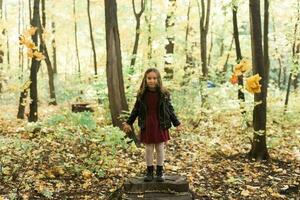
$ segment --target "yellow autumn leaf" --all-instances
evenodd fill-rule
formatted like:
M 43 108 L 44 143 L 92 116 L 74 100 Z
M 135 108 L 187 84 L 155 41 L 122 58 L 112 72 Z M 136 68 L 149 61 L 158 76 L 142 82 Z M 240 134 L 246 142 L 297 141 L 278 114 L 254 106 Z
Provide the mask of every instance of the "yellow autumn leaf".
M 35 27 L 31 26 L 28 30 L 25 31 L 24 35 L 29 36 L 30 36 L 34 35 L 37 29 L 37 27 Z
M 19 38 L 19 44 L 22 45 L 26 43 L 26 39 L 24 35 L 20 35 Z
M 63 168 L 60 166 L 56 166 L 54 167 L 53 167 L 52 171 L 53 171 L 55 175 L 63 175 L 65 173 Z
M 85 169 L 85 170 L 82 171 L 82 175 L 84 178 L 85 179 L 90 179 L 92 176 L 92 172 L 90 172 L 90 171 Z
M 34 51 L 33 56 L 34 56 L 36 60 L 40 61 L 44 59 L 45 59 L 45 57 L 42 53 L 38 51 Z
M 27 54 L 27 55 L 29 58 L 33 58 L 33 50 L 32 49 L 28 49 Z
M 254 93 L 260 93 L 261 91 L 261 86 L 259 82 L 262 78 L 258 75 L 260 74 L 255 74 L 257 75 L 254 75 L 250 77 L 247 79 L 246 80 L 246 90 L 253 94 Z
M 27 48 L 30 49 L 35 49 L 38 47 L 36 47 L 34 42 L 28 40 L 27 39 L 25 43 L 24 43 Z
M 249 196 L 250 194 L 251 193 L 247 190 L 243 190 L 241 193 L 242 196 Z
M 25 82 L 21 88 L 23 90 L 25 90 L 29 88 L 31 83 L 31 81 L 29 80 Z
M 238 64 L 234 66 L 234 74 L 237 76 L 239 76 L 251 69 L 251 65 L 250 61 L 246 59 L 242 59 Z

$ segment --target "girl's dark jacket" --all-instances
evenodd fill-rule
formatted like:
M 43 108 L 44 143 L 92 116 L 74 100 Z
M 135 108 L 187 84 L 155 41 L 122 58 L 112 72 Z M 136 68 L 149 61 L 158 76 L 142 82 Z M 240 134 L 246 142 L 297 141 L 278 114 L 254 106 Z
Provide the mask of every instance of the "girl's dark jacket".
M 159 119 L 160 127 L 162 129 L 167 129 L 171 128 L 171 122 L 175 127 L 179 125 L 180 125 L 180 123 L 177 117 L 174 112 L 174 109 L 171 103 L 170 95 L 168 94 L 163 94 L 159 91 L 159 102 L 158 111 L 157 111 Z M 138 117 L 138 124 L 141 129 L 145 129 L 145 121 L 147 114 L 147 105 L 145 95 L 146 91 L 141 97 L 137 97 L 134 107 L 127 121 L 126 122 L 130 125 L 132 125 L 137 117 Z

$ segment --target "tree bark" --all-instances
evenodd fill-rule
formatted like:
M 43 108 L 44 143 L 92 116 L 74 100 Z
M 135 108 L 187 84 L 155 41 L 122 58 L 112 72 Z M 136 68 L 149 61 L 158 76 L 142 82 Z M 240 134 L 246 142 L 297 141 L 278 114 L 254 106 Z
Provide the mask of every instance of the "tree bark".
M 269 59 L 269 47 L 268 43 L 269 23 L 269 0 L 264 0 L 264 27 L 263 44 L 264 42 L 263 49 L 264 61 L 264 65 L 266 72 L 266 87 L 268 87 L 269 77 L 270 64 Z
M 236 62 L 238 63 L 243 59 L 240 46 L 239 36 L 238 25 L 237 18 L 237 14 L 238 6 L 236 5 L 234 5 L 232 9 L 233 17 L 233 28 L 235 45 L 236 55 Z M 243 90 L 242 91 L 243 85 L 243 75 L 239 75 L 241 76 L 238 76 L 238 83 L 239 87 L 238 94 L 238 99 L 243 102 L 245 102 L 245 96 Z M 242 113 L 245 113 L 243 106 L 241 104 Z
M 120 39 L 119 34 L 117 16 L 117 7 L 116 0 L 105 0 L 105 17 L 106 39 L 107 61 L 106 66 L 106 70 L 108 90 L 109 106 L 110 108 L 112 121 L 113 125 L 122 128 L 122 122 L 119 117 L 123 111 L 128 111 L 128 106 L 125 95 L 124 86 L 123 76 L 122 71 Z M 137 139 L 133 131 L 130 135 L 137 145 Z
M 57 74 L 57 63 L 56 48 L 56 43 L 55 36 L 55 32 L 56 26 L 55 28 L 55 23 L 56 22 L 52 21 L 51 25 L 53 37 L 51 44 L 52 44 L 52 48 L 53 56 L 52 54 L 53 64 L 53 73 L 56 74 Z
M 42 52 L 44 55 L 48 73 L 48 78 L 49 86 L 50 98 L 49 105 L 57 105 L 56 98 L 54 80 L 54 73 L 51 62 L 49 56 L 46 44 L 42 36 L 46 27 L 46 21 L 45 4 L 45 0 L 42 0 L 42 27 L 39 28 L 40 32 L 39 33 L 41 46 L 42 48 Z
M 97 74 L 97 62 L 96 53 L 94 41 L 93 34 L 92 24 L 91 20 L 90 11 L 90 0 L 87 0 L 87 10 L 89 25 L 90 38 L 92 47 L 93 56 L 94 68 L 94 72 L 96 76 Z
M 175 18 L 176 0 L 169 0 L 169 11 L 167 14 L 166 21 L 165 19 L 165 24 L 167 35 L 167 40 L 168 42 L 165 47 L 166 52 L 165 59 L 165 64 L 164 68 L 165 74 L 164 78 L 168 80 L 174 79 L 173 78 L 174 72 L 173 65 L 172 67 L 173 62 L 174 56 L 173 57 L 174 51 L 175 36 L 174 34 Z
M 140 34 L 140 25 L 141 17 L 145 9 L 145 4 L 144 0 L 141 0 L 141 8 L 140 12 L 136 12 L 135 0 L 132 0 L 132 4 L 135 17 L 136 21 L 136 29 L 135 38 L 134 47 L 132 52 L 132 56 L 130 66 L 132 69 L 131 73 L 133 73 L 133 68 L 135 64 L 138 50 L 138 46 Z
M 227 67 L 230 54 L 230 53 L 232 49 L 234 39 L 234 35 L 231 40 L 231 41 L 228 52 L 226 58 L 225 62 L 223 66 L 223 72 L 226 72 L 227 71 Z
M 298 27 L 300 20 L 300 5 L 299 0 L 297 0 L 297 19 L 295 25 L 294 39 L 293 48 L 293 56 L 294 66 L 297 66 L 299 63 L 300 44 L 298 42 L 296 45 L 296 41 L 300 41 L 300 39 L 298 31 Z M 298 87 L 299 69 L 297 70 L 295 70 L 293 84 L 295 91 Z
M 206 77 L 208 76 L 207 59 L 207 36 L 209 25 L 210 7 L 211 1 L 209 0 L 207 0 L 207 4 L 206 11 L 205 10 L 205 5 L 204 0 L 201 0 L 201 16 L 200 13 L 200 6 L 198 0 L 197 1 L 198 8 L 200 19 L 200 50 L 201 58 L 202 74 L 205 78 Z
M 2 42 L 1 40 L 0 47 L 0 93 L 2 93 L 2 82 L 1 78 L 3 67 L 4 55 L 4 51 Z M 3 17 L 2 12 L 3 1 L 1 0 L 0 1 L 0 19 L 1 21 Z M 5 34 L 4 30 L 0 30 L 2 35 L 6 35 Z
M 194 62 L 192 54 L 192 47 L 194 46 L 189 47 L 189 36 L 191 28 L 190 25 L 190 16 L 191 4 L 191 0 L 189 0 L 187 15 L 187 21 L 185 35 L 185 48 L 186 60 L 184 68 L 184 73 L 182 85 L 184 85 L 188 83 L 190 79 L 190 75 L 192 74 L 191 70 L 193 70 L 190 68 L 194 67 Z
M 145 21 L 147 25 L 147 35 L 148 33 L 147 39 L 148 53 L 147 51 L 148 66 L 152 65 L 152 0 L 147 0 L 146 2 L 145 0 L 146 10 Z
M 37 81 L 37 73 L 41 62 L 33 58 L 32 60 L 30 72 L 30 82 L 31 80 L 30 89 L 30 95 L 31 101 L 30 106 L 29 119 L 28 117 L 29 122 L 36 122 L 38 119 L 38 100 Z M 31 24 L 31 25 L 35 27 L 39 27 L 40 23 L 40 11 L 39 13 L 40 0 L 34 0 L 33 17 Z M 38 46 L 38 32 L 37 30 L 33 36 L 32 37 L 32 41 L 36 44 L 34 45 Z
M 8 33 L 7 29 L 5 28 L 3 31 L 6 36 L 6 40 L 7 50 L 6 54 L 7 56 L 7 68 L 10 69 L 10 47 Z M 3 5 L 5 5 L 4 8 L 4 13 L 5 21 L 7 21 L 7 11 L 6 4 Z
M 279 66 L 278 74 L 278 78 L 277 82 L 278 88 L 281 88 L 281 80 L 282 70 L 282 66 L 281 55 L 279 54 L 277 46 L 275 46 L 275 52 Z M 276 33 L 275 25 L 275 21 L 273 16 L 272 18 L 272 24 L 274 33 L 275 33 Z M 276 44 L 276 35 L 274 34 L 274 43 Z
M 76 9 L 76 5 L 75 0 L 73 0 L 73 9 L 74 21 L 74 25 L 75 41 L 76 54 L 77 60 L 78 69 L 77 71 L 79 75 L 80 78 L 81 75 L 81 68 L 79 54 L 78 44 L 77 33 L 77 24 Z
M 295 72 L 294 71 L 294 67 L 299 64 L 298 63 L 299 56 L 296 54 L 300 52 L 300 45 L 298 49 L 296 45 L 297 40 L 298 24 L 300 20 L 299 4 L 299 0 L 296 2 L 298 3 L 297 8 L 297 19 L 294 28 L 294 39 L 292 47 L 292 52 L 293 66 L 291 70 L 289 75 L 287 91 L 286 95 L 285 104 L 285 112 L 287 109 L 289 99 L 290 89 L 292 82 L 292 78 Z M 297 87 L 297 83 L 294 82 L 295 86 L 294 84 L 295 90 Z M 297 72 L 296 73 L 297 75 Z
M 258 73 L 261 78 L 262 76 L 261 82 L 260 80 L 262 86 L 261 93 L 255 93 L 254 97 L 254 101 L 256 105 L 254 106 L 253 115 L 253 119 L 254 137 L 253 137 L 251 149 L 249 153 L 249 157 L 254 159 L 258 161 L 265 160 L 269 159 L 269 156 L 266 144 L 266 103 L 267 105 L 266 98 L 267 87 L 266 76 L 266 70 L 263 64 L 264 62 L 263 52 L 262 45 L 261 16 L 260 11 L 260 0 L 249 0 L 250 19 L 251 39 L 252 57 L 253 71 L 254 75 Z

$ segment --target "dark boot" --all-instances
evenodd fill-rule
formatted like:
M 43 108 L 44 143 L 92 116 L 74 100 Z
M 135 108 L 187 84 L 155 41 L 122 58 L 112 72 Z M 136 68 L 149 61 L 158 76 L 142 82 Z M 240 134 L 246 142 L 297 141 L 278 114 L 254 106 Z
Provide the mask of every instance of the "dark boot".
M 163 166 L 161 166 L 157 165 L 156 172 L 156 181 L 159 182 L 164 182 L 163 173 Z
M 152 166 L 147 166 L 147 173 L 145 178 L 144 179 L 145 182 L 151 182 L 153 179 L 153 175 L 154 167 Z

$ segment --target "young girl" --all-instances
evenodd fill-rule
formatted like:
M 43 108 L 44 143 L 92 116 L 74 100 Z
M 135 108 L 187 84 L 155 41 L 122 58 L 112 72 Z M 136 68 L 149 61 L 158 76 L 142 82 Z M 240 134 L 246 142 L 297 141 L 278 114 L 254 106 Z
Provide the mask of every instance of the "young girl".
M 143 181 L 149 182 L 153 180 L 153 176 L 154 166 L 153 167 L 154 147 L 157 155 L 156 181 L 160 182 L 164 182 L 163 173 L 164 151 L 164 145 L 170 138 L 168 129 L 171 128 L 171 123 L 175 126 L 177 131 L 181 131 L 181 125 L 174 112 L 174 109 L 171 103 L 169 92 L 163 87 L 161 77 L 159 71 L 155 68 L 149 68 L 145 73 L 137 95 L 137 99 L 133 109 L 127 121 L 123 123 L 123 128 L 126 133 L 131 132 L 131 126 L 138 116 L 138 124 L 141 130 L 141 142 L 145 144 L 146 149 L 145 156 L 147 167 L 147 174 Z

